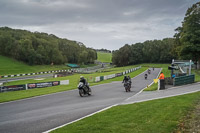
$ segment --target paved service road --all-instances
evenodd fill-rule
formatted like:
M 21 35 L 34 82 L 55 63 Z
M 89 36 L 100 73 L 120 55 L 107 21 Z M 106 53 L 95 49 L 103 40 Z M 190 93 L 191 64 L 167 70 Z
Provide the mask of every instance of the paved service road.
M 64 124 L 80 118 L 87 115 L 107 107 L 116 104 L 123 102 L 126 99 L 134 95 L 139 92 L 145 87 L 153 81 L 157 76 L 161 69 L 156 69 L 148 76 L 148 80 L 144 80 L 144 73 L 132 79 L 132 92 L 125 92 L 122 82 L 115 82 L 91 87 L 92 89 L 92 96 L 86 97 L 80 97 L 78 91 L 79 90 L 75 90 L 69 91 L 38 97 L 6 103 L 0 104 L 0 133 L 38 133 L 43 132 Z
M 53 74 L 45 74 L 41 75 L 36 75 L 28 76 L 20 77 L 16 77 L 10 78 L 0 79 L 0 83 L 7 82 L 15 81 L 20 80 L 33 79 L 38 78 L 42 78 L 53 77 Z

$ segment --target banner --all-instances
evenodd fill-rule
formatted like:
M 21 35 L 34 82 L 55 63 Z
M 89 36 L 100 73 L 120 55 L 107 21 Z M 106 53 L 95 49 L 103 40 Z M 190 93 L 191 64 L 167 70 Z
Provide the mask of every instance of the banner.
M 5 92 L 12 91 L 25 90 L 26 89 L 25 85 L 13 85 L 11 86 L 4 86 L 0 87 L 0 92 Z
M 46 82 L 40 83 L 35 83 L 27 84 L 28 89 L 40 88 L 49 87 L 60 85 L 60 81 L 54 81 L 50 82 Z

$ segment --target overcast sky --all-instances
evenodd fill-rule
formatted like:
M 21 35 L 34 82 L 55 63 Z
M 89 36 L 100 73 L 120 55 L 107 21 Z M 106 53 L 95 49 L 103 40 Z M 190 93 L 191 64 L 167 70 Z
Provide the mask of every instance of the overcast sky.
M 87 47 L 91 47 L 96 49 L 105 48 L 111 50 L 117 50 L 125 44 L 133 44 L 139 42 L 143 42 L 147 40 L 162 39 L 168 37 L 173 37 L 174 33 L 174 29 L 181 25 L 187 9 L 199 0 L 0 0 L 0 27 L 7 26 L 13 28 L 30 30 L 31 31 L 45 32 L 49 34 L 53 34 L 59 37 L 78 41 L 84 43 Z

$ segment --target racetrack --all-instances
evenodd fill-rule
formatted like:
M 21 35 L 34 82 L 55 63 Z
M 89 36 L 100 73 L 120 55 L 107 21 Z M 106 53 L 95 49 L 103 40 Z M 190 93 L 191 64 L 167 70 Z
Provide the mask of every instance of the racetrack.
M 80 118 L 87 115 L 112 105 L 120 103 L 139 92 L 145 87 L 151 83 L 157 76 L 160 71 L 161 70 L 157 68 L 148 76 L 148 80 L 144 80 L 144 73 L 132 79 L 132 92 L 125 92 L 122 82 L 115 82 L 91 87 L 92 89 L 92 96 L 86 97 L 80 97 L 77 90 L 75 90 L 58 93 L 32 98 L 11 102 L 0 104 L 0 133 L 38 133 L 43 132 L 64 124 Z

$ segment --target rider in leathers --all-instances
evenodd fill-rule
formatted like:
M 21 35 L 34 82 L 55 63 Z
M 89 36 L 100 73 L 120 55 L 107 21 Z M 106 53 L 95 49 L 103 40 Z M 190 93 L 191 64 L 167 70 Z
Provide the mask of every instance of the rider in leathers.
M 80 82 L 82 82 L 90 91 L 90 87 L 89 87 L 87 82 L 85 78 L 82 76 L 80 76 Z

